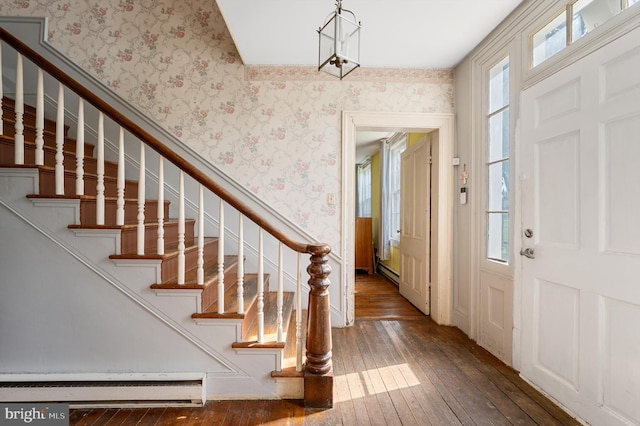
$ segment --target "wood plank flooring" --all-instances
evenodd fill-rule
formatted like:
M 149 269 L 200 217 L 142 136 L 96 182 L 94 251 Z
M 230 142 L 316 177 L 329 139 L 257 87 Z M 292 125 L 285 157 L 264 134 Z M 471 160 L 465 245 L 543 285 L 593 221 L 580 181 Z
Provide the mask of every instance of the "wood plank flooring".
M 304 409 L 299 401 L 211 401 L 201 408 L 79 409 L 70 411 L 70 425 L 371 425 L 579 425 L 575 420 L 518 377 L 517 373 L 471 341 L 457 328 L 439 326 L 415 309 L 398 294 L 396 286 L 378 275 L 356 275 L 356 321 L 353 327 L 333 330 L 334 408 L 327 410 Z

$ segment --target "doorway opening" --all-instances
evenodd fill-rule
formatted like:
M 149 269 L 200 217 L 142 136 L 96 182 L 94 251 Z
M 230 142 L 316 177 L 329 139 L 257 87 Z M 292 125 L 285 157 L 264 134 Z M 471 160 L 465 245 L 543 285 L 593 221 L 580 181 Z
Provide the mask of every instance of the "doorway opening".
M 355 248 L 353 242 L 355 223 L 356 180 L 355 175 L 356 153 L 356 136 L 358 131 L 377 131 L 426 133 L 437 131 L 439 135 L 437 154 L 432 161 L 437 164 L 438 176 L 437 183 L 433 188 L 434 194 L 438 197 L 437 218 L 432 230 L 437 233 L 433 248 L 438 254 L 437 262 L 432 266 L 433 274 L 438 278 L 432 283 L 431 294 L 431 314 L 433 321 L 448 326 L 451 322 L 452 280 L 453 189 L 453 169 L 451 161 L 453 156 L 453 114 L 362 112 L 352 112 L 344 111 L 343 115 L 342 186 L 342 230 L 341 252 L 344 266 L 343 273 L 344 293 L 347 317 L 346 324 L 352 324 L 355 317 L 354 311 L 355 303 Z

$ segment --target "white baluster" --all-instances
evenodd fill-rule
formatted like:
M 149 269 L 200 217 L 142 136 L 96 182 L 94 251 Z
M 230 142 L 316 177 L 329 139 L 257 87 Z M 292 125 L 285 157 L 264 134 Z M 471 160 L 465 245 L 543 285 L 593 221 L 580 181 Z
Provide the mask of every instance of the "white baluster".
M 257 293 L 257 316 L 256 318 L 258 326 L 258 343 L 264 343 L 264 273 L 263 250 L 263 232 L 261 227 L 259 231 L 258 252 Z
M 3 86 L 2 81 L 3 83 L 2 72 L 2 44 L 0 41 L 0 135 L 4 135 L 3 130 L 4 125 L 3 120 Z
M 145 161 L 145 147 L 143 142 L 141 140 L 140 145 L 139 175 L 138 186 L 138 198 L 137 202 L 138 206 L 137 223 L 137 254 L 141 256 L 145 254 L 145 227 L 144 223 L 145 219 L 145 195 L 146 191 L 145 184 L 146 175 L 145 170 L 146 166 Z
M 181 169 L 179 180 L 179 197 L 178 230 L 178 264 L 177 283 L 182 286 L 185 282 L 185 207 L 184 184 L 184 173 Z
M 44 94 L 43 73 L 42 69 L 38 68 L 36 98 L 36 102 L 35 143 L 36 147 L 35 152 L 35 165 L 44 165 L 44 112 Z
M 157 218 L 158 222 L 157 237 L 157 255 L 165 255 L 164 230 L 164 163 L 163 158 L 161 155 L 159 158 L 158 173 L 158 195 Z
M 61 82 L 59 85 L 57 105 L 56 138 L 56 152 L 55 157 L 56 161 L 55 170 L 55 177 L 56 195 L 64 195 L 65 192 L 64 187 L 65 179 L 64 163 L 64 139 L 65 135 L 64 124 L 64 88 Z
M 23 63 L 22 56 L 19 52 L 17 55 L 16 72 L 16 88 L 15 113 L 14 160 L 15 164 L 24 164 L 24 136 L 23 132 L 24 128 L 23 118 L 24 112 L 23 73 Z
M 301 253 L 298 253 L 298 263 L 297 268 L 298 272 L 297 277 L 296 300 L 296 371 L 302 371 L 302 351 L 303 347 L 302 336 L 302 281 L 301 258 Z
M 224 303 L 224 238 L 225 234 L 224 213 L 224 203 L 222 199 L 220 199 L 219 210 L 219 225 L 218 248 L 218 254 L 217 258 L 218 264 L 218 271 L 217 275 L 218 281 L 218 313 L 221 314 L 225 312 Z
M 238 313 L 243 314 L 244 312 L 244 248 L 243 225 L 243 214 L 238 213 L 239 218 L 238 231 L 238 252 L 237 281 L 237 295 Z
M 278 276 L 277 299 L 277 342 L 281 342 L 284 341 L 283 334 L 283 289 L 284 285 L 283 274 L 283 245 L 280 241 L 279 245 L 278 264 Z
M 204 284 L 204 194 L 203 187 L 200 183 L 199 188 L 199 198 L 198 221 L 198 239 L 197 244 L 198 248 L 197 267 L 197 284 L 202 285 Z
M 76 195 L 84 195 L 84 119 L 84 102 L 82 98 L 79 98 L 78 107 L 76 149 Z
M 104 115 L 100 111 L 98 119 L 97 159 L 97 166 L 96 203 L 96 225 L 105 225 L 105 194 L 104 171 Z
M 124 225 L 125 211 L 124 209 L 125 203 L 124 195 L 125 191 L 125 169 L 124 158 L 125 160 L 124 151 L 124 129 L 120 127 L 119 135 L 118 152 L 117 177 L 117 189 L 116 212 L 116 225 L 120 226 Z

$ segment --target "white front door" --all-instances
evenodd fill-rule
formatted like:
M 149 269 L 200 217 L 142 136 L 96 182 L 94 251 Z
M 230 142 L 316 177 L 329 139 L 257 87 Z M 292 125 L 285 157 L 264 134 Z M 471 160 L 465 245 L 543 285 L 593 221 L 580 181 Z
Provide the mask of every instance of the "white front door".
M 400 240 L 400 282 L 399 286 L 400 294 L 425 314 L 429 315 L 429 298 L 430 278 L 429 274 L 430 246 L 430 148 L 429 139 L 425 138 L 406 149 L 402 154 L 401 165 L 401 204 L 400 215 L 401 219 Z
M 523 92 L 521 99 L 521 163 L 520 178 L 522 186 L 522 303 L 521 374 L 590 424 L 623 425 L 640 424 L 640 70 L 640 28 L 632 32 Z

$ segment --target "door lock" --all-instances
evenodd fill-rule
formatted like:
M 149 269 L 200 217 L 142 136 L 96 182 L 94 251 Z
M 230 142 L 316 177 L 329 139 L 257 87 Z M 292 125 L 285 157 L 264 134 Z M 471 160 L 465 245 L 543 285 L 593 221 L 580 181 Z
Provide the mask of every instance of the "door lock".
M 525 248 L 520 251 L 520 255 L 524 256 L 531 259 L 535 259 L 535 256 L 534 249 L 530 248 Z

